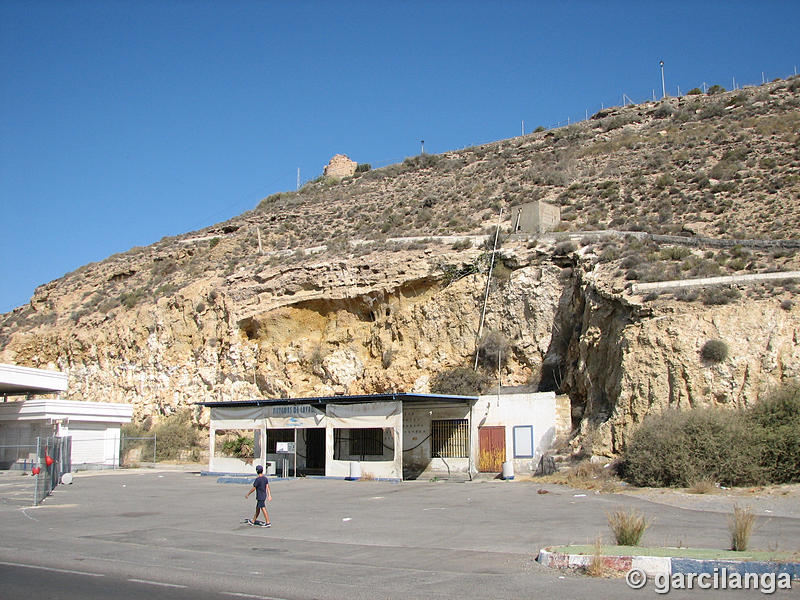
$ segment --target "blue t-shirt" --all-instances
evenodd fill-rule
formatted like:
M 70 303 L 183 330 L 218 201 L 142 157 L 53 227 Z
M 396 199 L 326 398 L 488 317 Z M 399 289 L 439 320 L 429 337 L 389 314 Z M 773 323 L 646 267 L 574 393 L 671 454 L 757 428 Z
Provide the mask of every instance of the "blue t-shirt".
M 260 475 L 254 480 L 252 485 L 256 490 L 256 499 L 260 501 L 266 499 L 266 487 L 268 484 L 268 479 L 265 475 Z

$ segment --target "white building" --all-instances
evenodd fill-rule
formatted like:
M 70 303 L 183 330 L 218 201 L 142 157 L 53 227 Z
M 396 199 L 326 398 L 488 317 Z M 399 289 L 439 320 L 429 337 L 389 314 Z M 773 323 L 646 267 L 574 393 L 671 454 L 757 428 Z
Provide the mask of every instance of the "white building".
M 478 472 L 499 472 L 504 462 L 511 462 L 516 473 L 532 473 L 557 435 L 569 430 L 569 406 L 551 393 L 518 393 L 481 396 L 454 396 L 430 394 L 386 394 L 227 402 L 200 402 L 211 409 L 209 471 L 213 473 L 252 473 L 255 464 L 267 464 L 267 471 L 293 472 L 332 477 L 349 477 L 354 462 L 363 475 L 396 480 L 437 475 L 474 474 Z M 222 455 L 219 447 L 225 436 L 242 436 L 254 439 L 252 458 L 245 459 Z
M 74 469 L 84 466 L 101 467 L 112 467 L 119 464 L 120 425 L 131 422 L 133 406 L 124 404 L 71 401 L 59 399 L 58 394 L 67 390 L 67 375 L 58 372 L 4 364 L 0 364 L 0 393 L 4 400 L 0 405 L 0 468 L 28 468 L 28 462 L 36 459 L 36 438 L 71 437 L 71 464 Z M 38 398 L 37 395 L 55 395 L 55 398 Z

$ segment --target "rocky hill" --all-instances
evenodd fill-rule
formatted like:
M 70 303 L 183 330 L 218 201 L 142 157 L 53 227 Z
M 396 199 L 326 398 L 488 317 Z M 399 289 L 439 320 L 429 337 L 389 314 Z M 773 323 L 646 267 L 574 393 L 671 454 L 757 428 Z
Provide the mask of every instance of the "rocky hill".
M 134 403 L 137 419 L 163 416 L 195 401 L 396 391 L 428 391 L 434 375 L 471 363 L 477 347 L 491 342 L 501 353 L 501 370 L 491 363 L 482 367 L 492 382 L 556 390 L 569 395 L 579 439 L 595 452 L 618 452 L 626 436 L 647 413 L 669 406 L 748 405 L 768 387 L 800 375 L 800 314 L 795 305 L 799 285 L 792 279 L 636 293 L 635 283 L 798 270 L 800 260 L 800 78 L 745 89 L 608 109 L 579 124 L 438 155 L 421 155 L 382 169 L 362 170 L 341 180 L 323 177 L 299 190 L 265 197 L 255 209 L 229 221 L 90 264 L 38 288 L 29 304 L 0 317 L 0 361 L 65 370 L 70 375 L 70 398 Z M 509 235 L 514 206 L 541 199 L 561 207 L 560 231 L 543 236 Z M 476 340 L 490 260 L 487 250 L 502 208 L 502 237 L 490 286 L 485 331 L 493 334 L 481 342 Z M 712 356 L 703 350 L 709 340 L 721 341 L 725 351 Z

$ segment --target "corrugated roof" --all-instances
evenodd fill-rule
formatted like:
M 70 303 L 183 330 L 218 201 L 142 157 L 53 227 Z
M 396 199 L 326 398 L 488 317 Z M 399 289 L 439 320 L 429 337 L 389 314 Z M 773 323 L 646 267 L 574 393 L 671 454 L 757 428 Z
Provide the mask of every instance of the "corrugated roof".
M 198 402 L 194 404 L 210 407 L 263 406 L 310 404 L 324 405 L 329 403 L 344 404 L 389 401 L 399 401 L 411 403 L 433 402 L 450 403 L 470 403 L 478 400 L 477 396 L 446 395 L 436 394 L 391 393 L 383 394 L 345 395 L 297 398 L 275 399 L 256 399 L 240 401 L 220 401 Z

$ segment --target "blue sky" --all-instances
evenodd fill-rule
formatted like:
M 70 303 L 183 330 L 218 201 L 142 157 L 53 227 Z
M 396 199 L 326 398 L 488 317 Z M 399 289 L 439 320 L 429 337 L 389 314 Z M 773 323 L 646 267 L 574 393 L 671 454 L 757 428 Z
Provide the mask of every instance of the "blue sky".
M 581 119 L 605 106 L 622 103 L 622 93 L 639 102 L 661 92 L 660 60 L 664 60 L 668 94 L 707 84 L 742 85 L 792 75 L 800 63 L 800 2 L 741 1 L 605 2 L 346 2 L 275 2 L 162 0 L 44 1 L 0 1 L 0 192 L 0 313 L 28 302 L 36 286 L 109 255 L 219 222 L 253 208 L 263 196 L 295 188 L 298 167 L 303 181 L 317 177 L 333 153 L 345 153 L 357 161 L 380 167 L 419 153 L 422 138 L 427 152 L 435 153 L 521 134 L 523 119 L 527 130 Z

